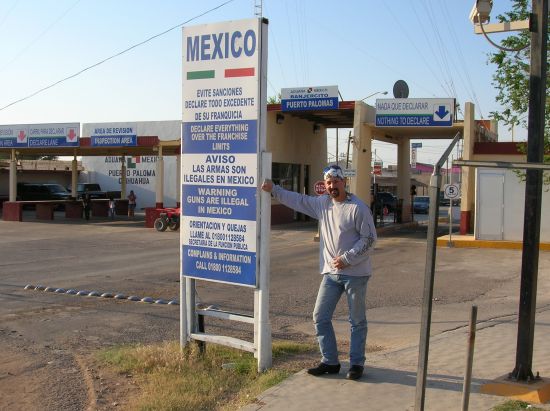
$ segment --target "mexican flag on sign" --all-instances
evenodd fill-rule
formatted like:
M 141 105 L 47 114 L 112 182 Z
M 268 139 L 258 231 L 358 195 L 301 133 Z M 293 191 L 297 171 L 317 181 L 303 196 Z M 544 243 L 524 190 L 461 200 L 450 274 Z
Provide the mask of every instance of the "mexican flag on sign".
M 136 164 L 139 164 L 140 162 L 140 156 L 136 156 L 138 157 L 131 157 L 127 158 L 127 168 L 136 168 Z

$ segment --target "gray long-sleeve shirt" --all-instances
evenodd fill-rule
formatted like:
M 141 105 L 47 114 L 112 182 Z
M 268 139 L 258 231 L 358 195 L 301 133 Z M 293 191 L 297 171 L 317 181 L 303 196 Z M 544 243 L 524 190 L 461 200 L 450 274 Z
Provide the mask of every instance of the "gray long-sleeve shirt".
M 353 194 L 348 194 L 345 201 L 337 202 L 328 195 L 314 196 L 309 196 L 286 190 L 274 184 L 272 191 L 272 196 L 285 205 L 297 211 L 308 215 L 319 220 L 320 234 L 320 274 L 341 274 L 353 276 L 370 276 L 372 272 L 370 253 L 374 246 L 377 237 L 371 212 L 368 206 Z M 348 266 L 340 270 L 332 267 L 331 261 L 336 256 L 340 256 Z

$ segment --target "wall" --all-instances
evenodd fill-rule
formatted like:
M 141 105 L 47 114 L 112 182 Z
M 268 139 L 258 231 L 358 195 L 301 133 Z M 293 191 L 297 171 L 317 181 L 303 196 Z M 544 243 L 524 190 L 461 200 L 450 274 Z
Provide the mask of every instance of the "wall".
M 475 239 L 494 239 L 491 234 L 502 231 L 502 239 L 510 241 L 523 241 L 523 228 L 525 193 L 525 182 L 521 181 L 513 170 L 479 168 L 476 174 L 476 206 L 476 211 L 482 209 L 489 213 L 486 218 L 494 219 L 490 227 L 484 224 L 482 211 L 477 213 L 480 221 L 476 222 Z M 550 213 L 544 212 L 550 204 L 550 187 L 543 185 L 542 196 L 540 242 L 550 242 Z M 478 186 L 481 177 L 488 174 L 495 176 L 495 181 L 497 175 L 502 176 L 503 184 L 486 184 L 481 191 Z M 502 210 L 502 218 L 500 218 L 499 210 Z
M 276 112 L 268 112 L 267 121 L 267 151 L 272 152 L 272 162 L 301 164 L 310 166 L 310 179 L 309 192 L 314 193 L 313 187 L 315 182 L 322 179 L 322 170 L 326 165 L 326 129 L 322 126 L 317 134 L 313 133 L 313 123 L 308 121 L 296 118 L 288 114 L 283 113 L 284 119 L 282 124 L 276 124 Z
M 157 172 L 156 168 L 157 156 L 127 156 L 125 159 L 127 167 L 127 194 L 132 189 L 138 197 L 137 208 L 154 207 L 156 202 L 156 192 Z M 80 182 L 99 183 L 104 191 L 120 191 L 121 169 L 120 158 L 115 156 L 82 157 L 82 164 L 85 170 L 79 177 Z M 181 135 L 181 121 L 174 121 L 126 122 L 102 123 L 83 123 L 82 128 L 82 137 L 90 137 L 95 127 L 121 127 L 132 125 L 136 127 L 137 136 L 156 136 L 162 141 L 170 141 L 179 140 Z M 164 197 L 163 202 L 166 207 L 175 207 L 177 201 L 176 196 L 177 191 L 176 182 L 176 157 L 164 155 Z

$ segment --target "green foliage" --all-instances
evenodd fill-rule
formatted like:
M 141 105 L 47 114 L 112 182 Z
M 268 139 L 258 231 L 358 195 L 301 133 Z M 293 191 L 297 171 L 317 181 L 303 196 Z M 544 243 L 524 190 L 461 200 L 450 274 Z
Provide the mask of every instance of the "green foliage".
M 281 93 L 279 93 L 275 96 L 272 96 L 268 97 L 267 104 L 280 104 L 281 102 Z
M 527 117 L 529 101 L 530 46 L 530 31 L 524 30 L 503 39 L 501 43 L 504 47 L 516 49 L 523 48 L 520 52 L 509 52 L 500 50 L 489 54 L 489 62 L 495 64 L 497 68 L 493 77 L 493 84 L 498 90 L 497 100 L 503 107 L 502 111 L 492 113 L 495 118 L 510 126 L 527 126 Z M 499 22 L 524 20 L 529 19 L 530 9 L 530 3 L 526 0 L 515 0 L 512 7 L 512 11 L 496 16 Z M 547 109 L 545 117 L 545 138 L 548 143 L 550 130 L 550 111 Z M 550 89 L 550 77 L 547 73 L 546 84 L 547 90 Z M 546 101 L 547 108 L 550 104 L 550 99 L 547 92 Z M 547 64 L 550 64 L 550 55 L 547 55 Z
M 213 344 L 207 344 L 205 353 L 201 354 L 195 344 L 189 344 L 183 351 L 175 341 L 162 344 L 121 346 L 101 351 L 98 355 L 99 360 L 122 374 L 132 374 L 140 387 L 141 395 L 130 400 L 129 409 L 144 410 L 195 410 L 202 409 L 231 410 L 239 408 L 246 403 L 251 401 L 262 392 L 268 388 L 279 383 L 296 370 L 281 369 L 273 368 L 263 373 L 258 373 L 256 361 L 252 354 Z M 273 358 L 288 359 L 294 355 L 313 351 L 315 346 L 288 342 L 274 342 L 273 347 Z
M 493 117 L 511 128 L 517 126 L 527 128 L 529 101 L 530 51 L 530 31 L 523 30 L 502 40 L 501 45 L 507 48 L 523 49 L 517 52 L 509 52 L 500 50 L 489 54 L 489 62 L 495 64 L 497 68 L 493 77 L 493 84 L 498 91 L 496 99 L 502 107 L 501 111 L 490 113 Z M 514 0 L 512 4 L 512 10 L 496 17 L 499 22 L 519 21 L 529 19 L 531 2 L 526 0 Z M 547 73 L 546 82 L 546 103 L 544 135 L 545 143 L 545 151 L 544 162 L 550 162 L 550 113 L 550 97 L 548 91 L 550 87 L 550 73 Z M 550 184 L 550 173 L 544 173 L 544 185 Z M 521 152 L 525 153 L 526 147 L 525 144 L 518 147 Z M 547 57 L 547 65 L 550 65 L 550 53 Z M 547 48 L 550 43 L 547 39 Z
M 529 403 L 523 401 L 515 400 L 510 400 L 505 402 L 494 407 L 492 411 L 513 411 L 526 410 L 529 405 Z M 542 411 L 542 409 L 541 408 L 533 407 L 529 407 L 529 409 L 534 411 L 538 410 Z

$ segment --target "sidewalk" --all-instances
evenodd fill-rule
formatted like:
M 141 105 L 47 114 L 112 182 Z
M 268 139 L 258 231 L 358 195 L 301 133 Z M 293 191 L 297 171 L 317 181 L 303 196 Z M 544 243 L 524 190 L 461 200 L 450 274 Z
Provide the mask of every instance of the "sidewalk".
M 349 410 L 354 409 L 385 410 L 414 410 L 418 348 L 418 339 L 415 344 L 403 348 L 367 353 L 366 373 L 360 381 L 349 381 L 344 378 L 350 364 L 344 363 L 340 374 L 336 376 L 312 377 L 303 370 L 259 396 L 256 403 L 244 407 L 243 411 L 264 410 Z M 477 323 L 471 391 L 469 410 L 489 410 L 511 398 L 478 393 L 482 385 L 512 371 L 515 361 L 517 326 L 517 316 Z M 431 337 L 430 344 L 425 410 L 461 410 L 463 381 L 467 355 L 468 327 L 462 327 Z M 550 338 L 550 305 L 537 310 L 533 364 L 533 373 L 539 372 L 546 382 L 550 381 L 550 356 L 547 351 Z M 375 334 L 385 325 L 373 318 L 368 332 Z M 536 406 L 550 411 L 550 404 Z
M 350 365 L 343 360 L 340 375 L 315 377 L 309 375 L 303 370 L 261 394 L 254 403 L 244 407 L 242 411 L 271 410 L 335 410 L 362 409 L 378 411 L 414 411 L 418 360 L 421 307 L 404 306 L 400 307 L 369 309 L 367 313 L 369 324 L 367 358 L 364 377 L 357 382 L 344 379 Z M 476 300 L 479 306 L 473 365 L 469 411 L 488 410 L 511 399 L 510 388 L 518 385 L 506 384 L 506 397 L 479 393 L 482 387 L 511 372 L 515 365 L 517 338 L 517 301 L 514 293 L 519 291 L 519 284 L 513 283 L 504 288 L 495 289 Z M 463 383 L 466 365 L 469 332 L 468 321 L 472 303 L 459 302 L 450 304 L 434 304 L 432 316 L 425 400 L 425 410 L 436 411 L 461 410 Z M 538 302 L 535 320 L 535 337 L 532 370 L 535 375 L 539 372 L 545 383 L 550 383 L 550 271 L 546 264 L 539 266 Z M 454 248 L 462 246 L 481 248 L 496 245 L 474 240 L 473 237 L 453 235 Z M 349 341 L 349 325 L 346 318 L 335 318 L 333 322 L 338 341 Z M 293 325 L 293 330 L 308 334 L 312 333 L 313 324 L 307 323 Z M 448 236 L 438 238 L 438 247 L 447 247 Z M 539 409 L 550 410 L 550 400 L 544 405 L 536 404 Z M 550 386 L 544 391 L 550 396 Z M 348 359 L 343 354 L 341 360 Z

